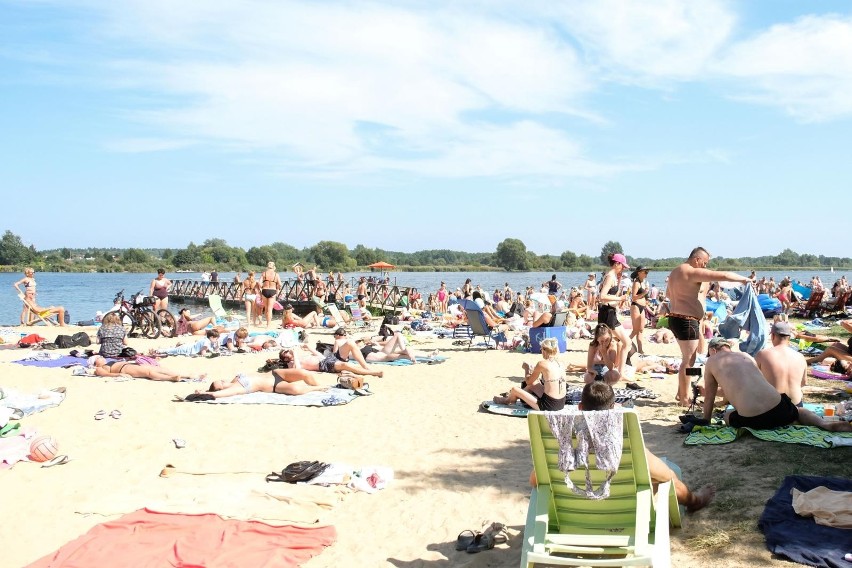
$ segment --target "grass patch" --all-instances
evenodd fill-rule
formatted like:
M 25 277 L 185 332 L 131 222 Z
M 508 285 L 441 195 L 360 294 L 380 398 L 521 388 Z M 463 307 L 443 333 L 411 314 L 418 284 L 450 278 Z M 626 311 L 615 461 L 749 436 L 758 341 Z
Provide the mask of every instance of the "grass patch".
M 691 549 L 697 551 L 706 551 L 718 549 L 728 546 L 731 541 L 730 535 L 725 530 L 714 530 L 709 533 L 696 536 L 691 538 L 686 541 L 686 546 Z

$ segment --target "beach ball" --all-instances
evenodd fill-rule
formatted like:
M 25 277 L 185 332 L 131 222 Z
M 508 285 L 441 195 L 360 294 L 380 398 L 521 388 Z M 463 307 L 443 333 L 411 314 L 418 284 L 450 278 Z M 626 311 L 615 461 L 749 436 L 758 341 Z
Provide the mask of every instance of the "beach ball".
M 58 442 L 52 436 L 42 435 L 32 440 L 30 447 L 30 454 L 29 458 L 33 461 L 38 462 L 46 462 L 56 457 L 58 450 Z

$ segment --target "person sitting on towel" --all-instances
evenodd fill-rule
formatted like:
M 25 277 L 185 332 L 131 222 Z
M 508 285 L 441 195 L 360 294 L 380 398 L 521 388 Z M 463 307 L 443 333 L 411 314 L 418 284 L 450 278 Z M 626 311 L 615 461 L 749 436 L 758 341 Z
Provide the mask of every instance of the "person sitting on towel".
M 761 351 L 755 356 L 755 361 L 759 369 L 768 382 L 780 393 L 786 394 L 797 407 L 803 407 L 803 398 L 802 387 L 806 386 L 807 366 L 804 356 L 790 348 L 790 339 L 793 334 L 793 327 L 785 321 L 776 321 L 771 328 L 771 337 L 772 347 Z
M 746 353 L 732 351 L 729 341 L 718 336 L 710 341 L 704 375 L 705 388 L 704 419 L 710 420 L 713 412 L 716 393 L 720 386 L 724 389 L 726 397 L 736 409 L 725 412 L 724 419 L 727 425 L 738 427 L 748 427 L 756 429 L 773 429 L 795 423 L 814 426 L 824 430 L 852 432 L 852 424 L 845 422 L 827 422 L 811 411 L 797 407 L 786 393 L 780 393 L 766 379 L 752 357 Z
M 494 396 L 493 401 L 499 404 L 514 404 L 519 398 L 535 410 L 552 411 L 563 409 L 565 404 L 566 388 L 565 371 L 556 358 L 559 352 L 557 338 L 545 338 L 540 342 L 542 359 L 532 370 L 526 361 L 522 365 L 525 375 L 523 387 L 513 386 L 506 396 Z

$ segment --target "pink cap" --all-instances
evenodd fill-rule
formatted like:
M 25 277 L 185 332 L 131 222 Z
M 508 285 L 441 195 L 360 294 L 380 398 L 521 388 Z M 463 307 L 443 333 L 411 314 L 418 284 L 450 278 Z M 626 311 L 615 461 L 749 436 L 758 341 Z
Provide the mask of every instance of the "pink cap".
M 613 262 L 617 262 L 623 265 L 625 269 L 626 268 L 629 269 L 630 268 L 624 255 L 620 253 L 617 253 L 612 256 L 612 260 Z

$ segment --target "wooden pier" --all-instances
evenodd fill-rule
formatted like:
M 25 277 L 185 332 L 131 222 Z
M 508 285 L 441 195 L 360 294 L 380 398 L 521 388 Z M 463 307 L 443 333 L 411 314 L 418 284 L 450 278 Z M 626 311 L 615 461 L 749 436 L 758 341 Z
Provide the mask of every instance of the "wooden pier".
M 213 282 L 184 279 L 174 279 L 168 297 L 177 302 L 207 304 L 210 294 L 218 294 L 222 299 L 223 305 L 234 308 L 244 307 L 242 284 L 231 282 Z M 375 315 L 397 312 L 402 309 L 401 301 L 403 297 L 407 297 L 412 287 L 368 282 L 366 300 L 371 312 Z M 294 312 L 303 316 L 313 311 L 316 304 L 312 298 L 315 296 L 316 281 L 294 279 L 282 280 L 282 288 L 276 299 L 281 304 L 289 302 L 294 306 Z M 334 302 L 343 307 L 346 294 L 351 294 L 354 300 L 358 282 L 324 282 L 329 296 L 334 295 Z

